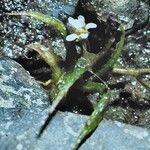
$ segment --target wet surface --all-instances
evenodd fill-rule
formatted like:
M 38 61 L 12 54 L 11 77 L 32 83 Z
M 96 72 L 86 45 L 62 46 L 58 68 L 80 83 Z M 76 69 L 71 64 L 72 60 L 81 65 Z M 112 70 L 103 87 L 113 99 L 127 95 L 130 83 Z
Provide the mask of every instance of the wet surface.
M 82 0 L 75 9 L 76 2 L 72 1 L 56 1 L 48 0 L 41 1 L 39 0 L 35 2 L 34 0 L 28 1 L 19 1 L 15 0 L 13 1 L 9 0 L 9 1 L 1 5 L 2 8 L 0 13 L 16 11 L 37 10 L 56 17 L 65 22 L 69 15 L 73 15 L 76 17 L 81 14 L 85 16 L 87 22 L 93 22 L 99 25 L 99 29 L 93 31 L 89 37 L 91 48 L 91 52 L 96 53 L 102 50 L 108 40 L 114 33 L 121 21 L 128 30 L 134 25 L 141 23 L 146 18 L 148 6 L 138 1 L 128 1 L 116 2 L 112 5 L 107 2 L 92 1 L 93 5 Z M 1 40 L 0 55 L 3 56 L 7 56 L 15 59 L 38 80 L 46 80 L 50 78 L 51 72 L 46 63 L 42 61 L 40 57 L 35 53 L 27 49 L 25 45 L 35 42 L 39 42 L 48 47 L 60 55 L 65 61 L 65 57 L 70 58 L 66 54 L 66 49 L 63 42 L 60 38 L 55 30 L 33 19 L 26 17 L 8 17 L 0 16 L 1 23 L 0 26 Z M 150 117 L 150 99 L 149 90 L 141 85 L 136 79 L 132 78 L 116 76 L 117 75 L 108 75 L 106 80 L 108 80 L 107 84 L 113 87 L 114 99 L 105 116 L 106 118 L 120 121 L 149 128 Z M 118 61 L 123 67 L 146 68 L 150 67 L 150 24 L 147 24 L 145 27 L 128 36 L 126 39 L 126 44 L 122 56 Z M 81 93 L 79 92 L 79 98 L 76 98 L 79 106 L 75 106 L 78 104 L 72 104 L 68 106 L 63 105 L 58 109 L 83 113 L 84 114 L 90 114 L 92 111 L 90 103 L 86 103 L 86 108 L 81 100 L 81 94 L 86 102 L 87 100 L 87 94 Z M 108 59 L 112 52 L 106 54 L 108 58 L 104 59 L 101 63 L 104 63 Z M 144 80 L 150 80 L 150 76 L 145 76 Z M 118 14 L 120 21 L 118 22 L 115 14 Z

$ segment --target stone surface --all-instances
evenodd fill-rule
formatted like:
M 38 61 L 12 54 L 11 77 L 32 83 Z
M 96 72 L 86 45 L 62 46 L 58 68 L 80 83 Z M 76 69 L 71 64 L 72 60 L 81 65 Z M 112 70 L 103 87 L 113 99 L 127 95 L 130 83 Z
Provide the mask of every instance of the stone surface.
M 71 149 L 71 146 L 76 139 L 79 133 L 81 128 L 85 122 L 87 118 L 87 116 L 80 115 L 66 112 L 58 112 L 52 120 L 40 139 L 37 139 L 36 137 L 41 126 L 47 115 L 48 109 L 48 97 L 46 93 L 35 81 L 21 66 L 14 61 L 8 58 L 0 58 L 0 86 L 1 84 L 0 93 L 0 150 L 45 150 L 49 149 L 54 150 L 62 150 Z M 128 125 L 119 122 L 115 122 L 108 120 L 103 120 L 92 136 L 81 146 L 80 150 L 91 150 L 96 148 L 98 150 L 127 150 L 150 150 L 150 131 L 146 129 Z
M 143 22 L 147 20 L 149 14 L 149 10 L 150 8 L 148 4 L 143 2 L 139 0 L 131 0 L 133 1 L 127 0 L 119 0 L 121 1 L 115 0 L 111 0 L 113 1 L 108 0 L 104 0 L 98 1 L 100 0 L 96 0 L 94 1 L 93 2 L 93 6 L 94 4 L 96 10 L 99 17 L 100 19 L 102 15 L 102 14 L 106 13 L 107 14 L 112 14 L 118 17 L 119 18 L 118 21 L 122 23 L 125 29 L 128 29 L 133 27 L 133 25 L 142 23 Z M 141 67 L 139 68 L 150 66 L 150 60 L 149 56 L 150 44 L 149 40 L 150 34 L 150 23 L 148 23 L 146 27 L 143 29 L 138 31 L 134 34 L 127 37 L 127 42 L 126 40 L 125 48 L 123 52 L 123 60 L 126 60 L 120 64 L 123 66 L 128 67 Z
M 20 107 L 22 109 L 30 109 L 33 107 L 37 106 L 42 107 L 48 103 L 48 97 L 45 90 L 37 84 L 33 77 L 30 76 L 28 72 L 23 69 L 19 64 L 12 60 L 4 57 L 0 58 L 0 86 L 1 84 L 0 93 L 0 100 L 1 98 L 0 104 L 1 108 L 13 109 L 18 108 L 19 111 Z
M 10 59 L 6 58 L 0 58 L 0 149 L 5 150 L 28 150 L 33 149 L 48 150 L 46 149 L 57 150 L 70 149 L 71 145 L 75 140 L 79 132 L 79 130 L 87 118 L 88 117 L 70 113 L 58 113 L 54 118 L 39 141 L 35 138 L 47 114 L 49 103 L 48 97 L 46 93 L 22 67 Z M 61 50 L 65 49 L 63 41 L 57 36 L 56 32 L 49 28 L 45 27 L 42 23 L 26 17 L 13 17 L 9 18 L 5 18 L 0 25 L 0 32 L 2 36 L 0 39 L 0 55 L 13 57 L 14 58 L 25 54 L 25 45 L 35 42 L 39 42 L 47 46 L 52 45 L 56 52 L 62 55 Z M 146 129 L 128 125 L 117 122 L 113 122 L 105 119 L 99 126 L 94 134 L 86 142 L 80 149 L 87 150 L 97 149 L 100 150 L 146 150 L 150 150 L 150 132 Z M 37 0 L 36 3 L 26 3 L 22 0 L 21 1 L 15 0 L 11 4 L 12 0 L 8 0 L 5 4 L 5 6 L 1 5 L 0 13 L 4 12 L 28 10 L 37 10 L 47 14 L 52 15 L 64 21 L 68 15 L 72 15 L 76 1 L 68 0 L 60 1 L 62 0 Z M 148 6 L 137 0 L 132 1 L 128 0 L 122 1 L 114 0 L 110 2 L 109 0 L 104 1 L 94 0 L 94 4 L 96 7 L 97 13 L 103 12 L 117 14 L 126 28 L 131 28 L 135 20 L 143 21 L 147 12 Z M 127 39 L 127 43 L 123 55 L 123 60 L 120 60 L 121 64 L 126 67 L 147 67 L 150 61 L 149 57 L 148 57 L 150 45 L 149 40 L 149 26 L 143 30 L 141 30 Z M 116 117 L 111 116 L 107 118 L 119 119 L 119 120 L 128 122 L 127 117 L 130 120 L 135 117 L 138 119 L 138 125 L 149 128 L 149 117 L 150 109 L 131 110 L 127 105 L 127 108 L 117 107 L 116 109 L 113 107 L 112 111 Z M 134 124 L 137 124 L 136 119 L 133 119 Z M 115 83 L 119 82 L 116 78 Z M 126 116 L 122 115 L 125 111 Z M 142 95 L 144 92 L 142 89 L 141 91 Z M 146 120 L 142 119 L 148 116 Z M 4 4 L 3 0 L 0 4 Z M 129 121 L 130 125 L 133 121 Z M 142 114 L 143 116 L 139 118 Z
M 0 18 L 2 23 L 0 25 L 0 31 L 1 35 L 3 35 L 0 39 L 1 43 L 0 44 L 0 50 L 3 56 L 8 56 L 12 58 L 18 58 L 18 57 L 26 54 L 27 50 L 26 45 L 35 42 L 39 42 L 48 47 L 51 45 L 55 46 L 56 51 L 60 51 L 58 53 L 64 49 L 64 44 L 60 39 L 60 37 L 55 40 L 57 42 L 53 42 L 56 37 L 58 37 L 57 33 L 51 28 L 46 26 L 42 23 L 41 22 L 29 17 L 18 17 L 14 16 L 16 17 L 8 17 Z M 2 1 L 1 4 L 0 14 L 15 11 L 38 11 L 48 15 L 53 16 L 60 19 L 64 21 L 68 16 L 73 14 L 75 6 L 77 2 L 77 0 L 72 1 L 66 0 L 60 1 L 62 0 L 53 1 L 55 0 L 38 0 L 34 1 L 30 0 L 26 2 L 23 0 L 20 1 L 16 0 L 10 0 L 6 1 Z M 60 50 L 60 43 L 62 45 Z
M 17 139 L 20 140 L 20 139 L 24 141 L 24 137 L 22 135 L 32 128 L 32 126 L 37 124 L 39 120 L 41 115 L 43 115 L 45 109 L 48 107 L 49 99 L 45 90 L 37 84 L 37 83 L 19 64 L 12 60 L 4 57 L 0 58 L 0 143 L 1 147 L 0 149 L 6 150 L 7 149 L 19 149 L 21 150 L 21 146 L 17 145 Z M 34 127 L 33 129 L 32 133 L 34 131 Z M 24 147 L 26 147 L 25 144 Z
M 99 126 L 95 133 L 90 137 L 88 141 L 86 141 L 82 147 L 80 148 L 85 150 L 87 149 L 94 150 L 95 148 L 95 146 L 97 150 L 138 150 L 149 150 L 150 148 L 150 131 L 148 130 L 133 126 L 127 125 L 124 124 L 116 121 L 113 122 L 108 120 L 103 120 L 103 121 Z
M 150 100 L 149 102 L 150 97 L 150 93 L 148 88 L 146 88 L 139 82 L 133 77 L 127 76 L 123 76 L 117 77 L 119 76 L 113 76 L 115 77 L 111 77 L 108 82 L 113 85 L 114 84 L 120 84 L 119 88 L 112 90 L 112 94 L 113 100 L 112 104 L 108 109 L 105 114 L 105 118 L 115 120 L 124 122 L 128 124 L 134 125 L 150 129 Z M 148 81 L 148 76 L 147 79 Z
M 95 5 L 96 11 L 100 14 L 104 12 L 107 13 L 116 15 L 119 19 L 125 26 L 127 28 L 131 28 L 134 22 L 138 20 L 139 22 L 143 21 L 148 14 L 149 6 L 145 3 L 144 3 L 139 0 L 131 0 L 133 1 L 127 0 L 119 0 L 121 1 L 115 0 L 104 0 L 98 1 L 100 0 L 94 0 L 93 3 Z
M 55 32 L 51 29 L 44 26 L 43 23 L 27 17 L 11 17 L 7 18 L 1 19 L 2 24 L 0 24 L 0 28 L 1 28 L 0 32 L 3 37 L 1 37 L 0 49 L 3 55 L 11 57 L 16 58 L 23 55 L 28 50 L 24 46 L 33 42 L 39 42 L 47 46 L 51 45 L 51 44 L 55 46 L 57 52 L 60 53 L 64 47 L 64 43 L 58 38 L 54 40 L 57 36 Z M 30 0 L 26 2 L 22 0 L 18 1 L 18 0 L 10 0 L 1 2 L 1 6 L 0 13 L 10 12 L 15 11 L 27 11 L 31 10 L 35 11 L 39 11 L 49 15 L 60 19 L 65 22 L 68 16 L 72 15 L 74 13 L 75 7 L 78 1 L 79 0 L 38 0 L 34 1 Z M 112 13 L 118 16 L 124 25 L 128 28 L 132 27 L 135 20 L 142 21 L 144 20 L 149 8 L 148 9 L 148 5 L 137 0 L 120 0 L 122 1 L 115 0 L 111 1 L 107 0 L 93 0 L 92 2 L 94 5 L 97 12 L 101 18 L 101 13 L 106 13 L 107 15 Z M 58 43 L 62 43 L 60 44 L 58 46 Z M 50 42 L 55 41 L 52 43 Z M 61 49 L 60 46 L 61 45 Z

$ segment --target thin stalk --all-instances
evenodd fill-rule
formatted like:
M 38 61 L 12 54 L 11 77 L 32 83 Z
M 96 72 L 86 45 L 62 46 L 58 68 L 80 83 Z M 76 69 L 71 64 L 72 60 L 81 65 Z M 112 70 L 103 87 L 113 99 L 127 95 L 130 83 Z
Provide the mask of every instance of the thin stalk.
M 150 90 L 150 81 L 144 81 L 140 78 L 142 77 L 137 77 L 136 79 L 145 87 Z
M 103 93 L 104 91 L 104 89 L 105 91 L 107 87 L 103 84 L 101 83 L 89 81 L 88 81 L 84 84 L 83 85 L 81 88 L 83 90 L 87 92 L 91 92 L 89 93 L 93 92 L 92 93 L 98 92 L 99 93 Z
M 91 66 L 92 66 L 94 61 L 96 57 L 96 54 L 88 52 L 89 50 L 90 52 L 89 48 L 88 41 L 83 41 L 81 42 L 82 46 L 83 53 L 82 57 L 86 59 L 87 63 L 88 70 L 91 70 Z
M 136 77 L 144 75 L 150 74 L 150 69 L 148 68 L 139 69 L 131 68 L 125 68 L 127 69 L 119 68 L 113 68 L 112 72 L 113 70 L 113 73 L 125 75 L 130 76 Z

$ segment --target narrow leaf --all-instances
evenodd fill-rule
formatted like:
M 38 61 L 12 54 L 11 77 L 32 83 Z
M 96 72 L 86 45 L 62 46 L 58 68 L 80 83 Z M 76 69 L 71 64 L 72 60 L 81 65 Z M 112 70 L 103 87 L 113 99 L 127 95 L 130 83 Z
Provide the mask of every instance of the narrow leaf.
M 124 46 L 125 36 L 125 32 L 124 28 L 120 25 L 119 29 L 120 29 L 122 34 L 121 35 L 120 40 L 116 45 L 116 47 L 113 54 L 112 55 L 112 56 L 108 62 L 99 70 L 96 72 L 97 75 L 101 77 L 101 76 L 105 75 L 108 71 L 113 69 L 114 66 L 121 54 Z
M 62 74 L 63 72 L 59 66 L 58 63 L 59 58 L 58 60 L 58 58 L 54 53 L 50 52 L 50 50 L 44 46 L 39 43 L 35 42 L 37 43 L 33 43 L 26 46 L 34 50 L 39 53 L 39 54 L 50 67 L 52 71 L 52 80 L 55 80 L 52 82 L 57 81 L 58 81 L 58 80 Z
M 81 130 L 81 131 L 78 137 L 77 136 L 77 141 L 75 143 L 72 147 L 72 150 L 76 150 L 80 147 L 82 143 L 86 138 L 86 137 L 94 131 L 97 127 L 101 121 L 102 121 L 104 112 L 110 101 L 109 98 L 110 100 L 110 94 L 109 92 L 107 93 L 102 95 L 102 96 L 99 100 L 99 101 L 92 114 L 88 119 L 86 123 Z
M 38 136 L 39 138 L 47 126 L 49 121 L 50 121 L 51 115 L 53 115 L 55 111 L 56 108 L 61 101 L 67 94 L 69 90 L 76 81 L 88 70 L 86 68 L 82 68 L 76 67 L 78 68 L 74 68 L 71 72 L 66 73 L 63 75 L 62 76 L 58 82 L 56 86 L 57 86 L 57 90 L 55 90 L 59 92 L 57 93 L 53 93 L 53 95 L 57 95 L 56 96 L 53 101 L 49 111 L 48 116 L 43 126 L 42 126 Z

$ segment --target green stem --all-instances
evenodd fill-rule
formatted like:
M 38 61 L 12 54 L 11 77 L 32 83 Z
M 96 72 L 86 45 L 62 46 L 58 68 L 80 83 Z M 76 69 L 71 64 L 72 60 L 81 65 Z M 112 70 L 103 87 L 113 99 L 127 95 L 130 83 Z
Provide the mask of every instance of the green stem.
M 83 90 L 87 92 L 93 92 L 91 93 L 95 92 L 94 93 L 96 92 L 101 93 L 105 92 L 103 91 L 106 90 L 106 86 L 104 84 L 96 82 L 88 81 L 80 88 Z
M 147 68 L 142 69 L 138 69 L 132 68 L 128 69 L 130 68 L 122 69 L 124 68 L 113 68 L 113 73 L 121 74 L 124 75 L 128 75 L 136 77 L 144 75 L 150 74 L 150 69 L 149 68 L 145 69 Z
M 148 89 L 150 89 L 150 81 L 144 81 L 140 78 L 142 77 L 137 77 L 136 79 L 145 87 Z
M 51 107 L 49 113 L 50 114 L 54 111 L 56 107 L 63 97 L 65 97 L 68 91 L 73 84 L 88 70 L 84 68 L 76 68 L 71 71 L 67 73 L 66 73 L 63 75 L 62 76 L 59 80 L 56 86 L 57 86 L 58 92 L 57 94 L 56 92 L 56 97 L 54 99 Z
M 88 70 L 91 70 L 91 66 L 92 66 L 94 61 L 96 57 L 96 54 L 88 52 L 88 50 L 91 51 L 89 50 L 88 41 L 83 41 L 81 42 L 82 46 L 83 53 L 82 57 L 86 59 L 87 63 Z
M 99 101 L 92 114 L 89 118 L 86 123 L 81 130 L 80 134 L 77 138 L 77 140 L 73 146 L 72 145 L 72 150 L 76 150 L 80 147 L 82 142 L 88 135 L 94 131 L 102 120 L 103 118 L 104 110 L 105 112 L 107 105 L 108 107 L 110 97 L 110 93 L 109 92 L 104 94 L 103 94 L 101 98 L 100 97 Z

